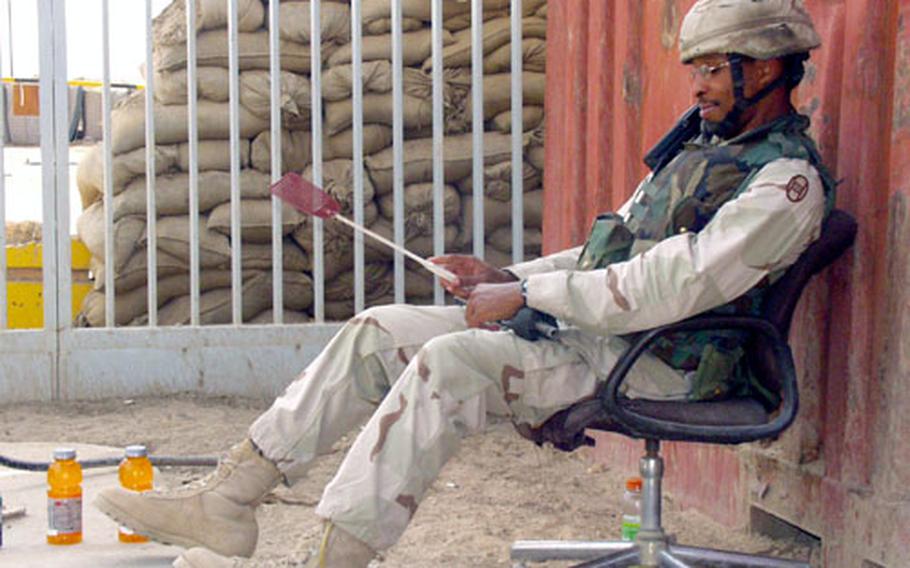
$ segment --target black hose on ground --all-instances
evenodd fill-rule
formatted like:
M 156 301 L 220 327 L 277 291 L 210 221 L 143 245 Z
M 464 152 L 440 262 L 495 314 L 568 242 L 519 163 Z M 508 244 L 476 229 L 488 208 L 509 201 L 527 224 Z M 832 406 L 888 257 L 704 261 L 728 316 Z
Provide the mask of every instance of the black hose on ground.
M 210 456 L 149 456 L 151 463 L 155 466 L 215 467 L 218 462 L 218 458 Z M 0 465 L 14 469 L 32 471 L 47 471 L 52 462 L 41 462 L 20 460 L 0 454 Z M 111 457 L 86 460 L 77 460 L 83 469 L 118 466 L 123 457 Z

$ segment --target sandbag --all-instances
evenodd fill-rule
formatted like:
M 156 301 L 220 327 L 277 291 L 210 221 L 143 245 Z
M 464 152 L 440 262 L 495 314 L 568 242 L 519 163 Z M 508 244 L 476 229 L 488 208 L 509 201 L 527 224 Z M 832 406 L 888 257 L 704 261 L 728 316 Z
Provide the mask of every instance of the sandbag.
M 303 44 L 309 44 L 311 40 L 311 7 L 309 1 L 281 2 L 279 12 L 279 30 L 281 39 L 297 42 Z M 351 38 L 350 7 L 346 4 L 330 2 L 320 2 L 320 39 L 322 44 L 330 42 L 338 44 L 349 43 Z M 264 25 L 269 26 L 268 18 Z
M 543 122 L 544 116 L 544 106 L 524 106 L 522 109 L 522 129 L 526 131 L 537 127 Z M 505 110 L 494 117 L 492 122 L 494 127 L 501 132 L 511 135 L 512 127 L 512 115 L 511 110 Z
M 262 243 L 271 243 L 272 227 L 272 204 L 271 199 L 243 199 L 241 203 L 241 238 L 243 242 Z M 230 236 L 231 230 L 230 203 L 225 203 L 214 208 L 208 217 L 207 226 L 210 231 Z M 295 227 L 301 223 L 304 217 L 291 207 L 286 205 L 281 207 L 281 234 L 285 235 L 293 231 Z
M 534 37 L 522 39 L 522 70 L 544 73 L 546 64 L 546 42 L 543 38 Z M 511 40 L 484 57 L 484 74 L 507 73 L 511 71 Z
M 362 18 L 364 22 L 390 18 L 391 10 L 391 0 L 362 0 Z M 431 9 L 432 3 L 426 0 L 402 0 L 402 17 L 413 18 L 427 22 L 431 22 Z M 442 7 L 445 20 L 459 15 L 471 13 L 471 3 L 464 0 L 443 0 Z M 511 5 L 511 0 L 483 0 L 483 12 L 505 12 Z M 523 13 L 532 12 L 546 0 L 524 0 Z
M 161 217 L 156 224 L 157 242 L 157 249 L 165 252 L 189 264 L 190 256 L 189 215 Z M 207 220 L 205 215 L 199 215 L 199 258 L 200 266 L 205 268 L 229 266 L 231 257 L 230 240 L 224 235 L 207 228 Z M 140 246 L 147 246 L 147 232 L 141 236 Z
M 362 29 L 364 35 L 379 35 L 391 33 L 392 27 L 390 18 L 388 19 L 379 19 L 364 23 Z M 424 22 L 418 19 L 402 17 L 402 31 L 405 32 L 415 31 L 424 27 Z
M 282 173 L 304 170 L 311 163 L 311 153 L 312 135 L 310 131 L 292 131 L 282 130 Z M 331 136 L 325 136 L 323 140 L 323 162 L 340 158 L 353 159 L 353 129 L 348 129 Z M 389 146 L 392 141 L 392 131 L 390 127 L 378 124 L 365 124 L 363 128 L 363 155 L 369 155 Z M 271 172 L 271 132 L 267 131 L 258 135 L 252 144 L 251 161 L 254 168 L 265 173 Z
M 393 126 L 393 97 L 391 93 L 386 94 L 368 93 L 363 96 L 363 123 L 368 124 L 383 124 L 389 126 Z M 432 124 L 432 104 L 430 100 L 404 95 L 402 110 L 404 129 L 411 129 L 427 127 Z M 351 99 L 326 102 L 324 127 L 327 135 L 331 136 L 351 127 L 353 123 L 353 103 Z
M 231 167 L 231 149 L 230 140 L 199 140 L 197 144 L 197 167 L 200 172 L 209 170 L 230 171 Z M 181 171 L 186 172 L 190 171 L 189 156 L 189 142 L 177 144 L 177 168 Z M 250 140 L 243 138 L 238 139 L 239 167 L 243 169 L 250 167 Z
M 489 245 L 502 252 L 511 254 L 512 248 L 512 231 L 511 227 L 500 227 L 488 235 L 486 240 Z M 526 228 L 523 232 L 523 241 L 525 253 L 534 256 L 539 255 L 542 247 L 542 232 L 540 228 Z
M 527 146 L 525 153 L 527 161 L 537 169 L 542 172 L 544 170 L 545 160 L 545 155 L 544 146 L 541 144 L 532 144 Z
M 333 279 L 338 274 L 353 267 L 353 231 L 348 227 L 337 221 L 326 221 L 323 226 L 323 270 L 326 281 Z M 313 240 L 312 218 L 308 218 L 292 232 L 292 238 L 307 254 L 312 264 L 307 268 L 311 273 L 314 269 L 315 255 Z M 371 247 L 370 239 L 365 236 L 365 262 L 386 260 L 388 256 Z M 375 203 L 371 202 L 364 207 L 364 226 L 371 228 L 375 223 L 378 216 L 378 211 Z
M 322 189 L 338 201 L 341 205 L 343 214 L 353 217 L 354 192 L 354 166 L 353 161 L 344 159 L 337 159 L 323 162 L 322 173 L 323 178 Z M 373 201 L 375 193 L 373 185 L 368 175 L 363 175 L 363 201 L 365 205 Z M 301 173 L 306 180 L 313 180 L 312 164 Z
M 433 147 L 431 138 L 404 140 L 403 148 L 404 164 L 404 183 L 408 184 L 432 181 L 433 163 Z M 444 171 L 445 181 L 449 183 L 455 182 L 471 174 L 472 166 L 472 134 L 463 134 L 444 138 Z M 384 195 L 392 191 L 393 177 L 393 148 L 388 148 L 365 158 L 365 165 L 378 195 Z M 495 164 L 511 158 L 511 137 L 498 132 L 486 132 L 484 136 L 484 164 Z
M 144 92 L 139 91 L 118 102 L 117 108 L 112 111 L 112 137 L 111 142 L 113 153 L 119 155 L 145 146 L 145 123 Z M 183 105 L 156 105 L 154 107 L 155 135 L 156 144 L 164 145 L 188 141 L 188 108 Z M 197 108 L 198 114 L 198 140 L 213 139 L 225 140 L 230 138 L 229 104 L 207 101 L 199 101 Z M 252 114 L 243 105 L 239 105 L 239 138 L 252 138 L 269 128 L 269 122 Z
M 270 272 L 255 272 L 250 276 L 244 275 L 242 290 L 242 321 L 248 321 L 271 306 L 272 298 L 272 281 Z M 232 295 L 230 287 L 212 289 L 200 295 L 200 321 L 201 325 L 226 324 L 232 322 Z M 284 303 L 286 308 L 299 311 L 307 308 L 312 302 L 312 283 L 307 275 L 299 273 L 289 273 L 284 275 Z M 158 323 L 163 326 L 176 325 L 188 325 L 190 321 L 190 295 L 175 297 L 165 304 L 158 312 Z
M 453 34 L 456 41 L 443 49 L 443 67 L 467 67 L 471 66 L 472 48 L 472 28 L 467 28 Z M 511 25 L 510 18 L 504 17 L 485 23 L 483 27 L 483 54 L 486 56 L 511 41 Z M 546 38 L 546 20 L 531 16 L 522 19 L 522 38 L 534 37 L 544 39 Z M 433 66 L 432 57 L 425 59 L 422 66 L 425 71 L 431 70 Z
M 187 23 L 185 0 L 174 0 L 152 21 L 153 43 L 165 45 L 185 44 Z M 196 0 L 196 27 L 197 31 L 227 27 L 228 19 L 228 3 L 224 0 Z M 264 22 L 265 10 L 261 0 L 239 0 L 237 24 L 239 31 L 244 32 L 254 31 L 262 26 Z
M 483 82 L 484 98 L 483 103 L 485 120 L 488 120 L 503 112 L 511 109 L 511 74 L 486 75 Z M 544 100 L 546 83 L 545 74 L 532 72 L 522 72 L 523 90 L 523 105 L 530 106 L 543 106 Z M 470 117 L 473 111 L 472 99 L 468 97 L 466 112 Z
M 116 295 L 114 305 L 115 325 L 120 326 L 125 325 L 148 312 L 148 288 L 145 284 L 136 288 Z M 173 298 L 190 293 L 190 280 L 187 274 L 159 277 L 157 284 L 157 307 L 160 307 Z M 104 293 L 93 289 L 86 297 L 83 303 L 82 312 L 91 327 L 104 327 L 106 310 L 105 311 Z M 204 291 L 209 289 L 230 286 L 231 280 L 231 270 L 208 270 L 200 272 L 200 289 Z
M 155 177 L 156 209 L 159 216 L 186 215 L 189 210 L 189 173 L 174 173 Z M 198 178 L 198 202 L 199 212 L 206 212 L 221 204 L 230 200 L 231 190 L 231 176 L 229 172 L 213 171 L 201 171 Z M 113 214 L 116 221 L 127 215 L 145 215 L 147 202 L 146 177 L 140 177 L 129 183 L 124 191 L 115 196 L 113 203 Z M 268 175 L 253 169 L 239 171 L 240 190 L 242 198 L 269 198 L 270 179 Z
M 241 250 L 241 266 L 243 270 L 271 270 L 273 264 L 272 243 L 243 243 Z M 310 269 L 310 261 L 306 252 L 301 248 L 289 237 L 285 237 L 282 241 L 282 265 L 284 271 L 303 272 Z
M 76 180 L 83 209 L 87 209 L 92 204 L 103 199 L 104 183 L 104 168 L 103 145 L 98 143 L 86 153 L 79 165 L 76 172 Z M 146 152 L 144 147 L 135 150 L 112 158 L 112 188 L 115 195 L 124 189 L 128 182 L 146 173 Z M 178 151 L 177 146 L 159 145 L 154 148 L 156 174 L 160 174 L 175 168 L 178 162 Z
M 177 104 L 187 104 L 188 94 L 187 72 L 185 68 L 172 71 L 165 71 L 155 70 L 154 97 L 156 101 L 166 105 Z M 229 98 L 229 74 L 227 68 L 221 67 L 204 66 L 197 68 L 197 98 L 217 102 L 226 102 Z
M 113 224 L 112 234 L 113 244 L 113 265 L 117 271 L 133 253 L 137 246 L 137 243 L 145 230 L 146 222 L 144 218 L 136 216 L 129 216 L 121 219 Z M 80 216 L 77 221 L 77 234 L 95 258 L 104 259 L 105 241 L 104 209 L 101 202 L 96 202 L 87 208 Z
M 418 183 L 405 186 L 404 191 L 405 215 L 404 220 L 406 238 L 412 236 L 431 233 L 433 225 L 433 214 L 434 204 L 432 183 Z M 451 185 L 444 185 L 443 190 L 443 214 L 444 224 L 449 224 L 457 222 L 461 212 L 461 198 L 455 187 Z M 378 199 L 380 213 L 387 219 L 394 220 L 394 197 L 391 193 Z
M 337 101 L 352 97 L 352 65 L 340 65 L 328 69 L 321 74 L 323 99 L 327 101 Z M 361 67 L 362 84 L 364 93 L 374 92 L 383 93 L 392 91 L 392 77 L 391 62 L 386 60 L 375 60 L 373 61 L 364 61 Z
M 417 235 L 406 238 L 405 243 L 406 248 L 419 256 L 428 257 L 435 254 L 434 249 L 433 236 L 431 232 Z M 368 238 L 364 240 L 367 251 L 366 255 L 370 258 L 380 258 L 388 261 L 394 257 L 394 250 L 376 241 Z M 443 235 L 444 248 L 447 252 L 455 250 L 460 246 L 459 239 L 459 227 L 455 223 L 444 226 Z M 389 240 L 394 242 L 394 234 L 392 221 L 380 216 L 372 225 L 370 229 Z
M 130 257 L 126 260 L 121 268 L 115 272 L 114 279 L 115 290 L 117 294 L 145 285 L 147 281 L 148 265 L 147 247 L 138 247 Z M 189 263 L 158 249 L 156 253 L 156 274 L 159 279 L 177 274 L 188 273 L 189 269 Z M 102 291 L 105 289 L 105 267 L 102 259 L 93 256 L 90 260 L 90 268 L 94 276 L 94 289 Z
M 284 310 L 282 316 L 282 324 L 302 324 L 309 323 L 313 320 L 308 313 L 304 311 Z M 255 325 L 264 325 L 273 324 L 275 321 L 274 309 L 270 308 L 261 312 L 249 320 L 249 323 Z
M 485 236 L 502 227 L 511 228 L 511 203 L 507 202 L 484 198 L 484 228 Z M 542 221 L 543 190 L 536 190 L 524 194 L 523 206 L 524 210 L 524 228 L 541 228 Z M 461 241 L 466 245 L 473 242 L 473 198 L 467 195 L 462 197 L 462 214 Z
M 387 262 L 364 264 L 364 294 L 366 299 L 374 298 L 388 292 L 391 288 L 391 283 L 388 277 L 390 266 Z M 325 301 L 340 301 L 354 298 L 354 270 L 349 270 L 338 275 L 330 281 L 325 283 Z
M 484 178 L 483 185 L 485 197 L 501 201 L 510 201 L 512 196 L 512 161 L 506 161 L 484 167 Z M 540 188 L 541 178 L 540 172 L 528 163 L 523 162 L 522 170 L 523 180 L 523 192 L 529 192 Z M 460 192 L 464 195 L 473 195 L 473 176 L 469 176 L 457 183 Z
M 402 51 L 403 65 L 408 66 L 419 65 L 430 55 L 432 48 L 431 29 L 423 28 L 419 30 L 402 34 Z M 362 61 L 383 60 L 390 61 L 392 57 L 392 37 L 390 33 L 385 35 L 370 35 L 362 37 Z M 344 64 L 349 64 L 352 60 L 352 47 L 350 43 L 341 46 L 328 57 L 327 66 L 332 67 Z M 453 35 L 444 29 L 442 41 L 444 46 L 453 45 L 456 41 Z
M 442 27 L 453 32 L 471 27 L 471 14 L 469 10 L 468 12 L 451 16 L 446 12 Z M 499 3 L 488 9 L 486 1 L 483 16 L 484 21 L 500 18 L 510 18 L 510 13 L 511 3 Z M 547 0 L 524 0 L 522 4 L 522 16 L 529 16 L 534 14 L 538 7 L 545 4 Z
M 310 82 L 307 77 L 286 71 L 280 71 L 280 88 L 278 104 L 280 105 L 282 127 L 292 130 L 309 129 L 311 100 Z M 254 115 L 265 120 L 270 120 L 271 114 L 271 80 L 269 71 L 253 70 L 241 73 L 239 78 L 240 88 L 240 103 Z
M 266 30 L 247 33 L 238 33 L 238 65 L 240 70 L 257 69 L 270 69 L 269 35 Z M 229 68 L 228 34 L 226 29 L 218 29 L 199 33 L 197 39 L 197 66 L 213 66 Z M 310 45 L 281 39 L 280 46 L 281 66 L 282 70 L 300 73 L 309 73 L 311 65 Z M 173 45 L 155 44 L 153 51 L 153 63 L 156 70 L 169 71 L 185 68 L 187 60 L 186 47 L 183 43 Z M 331 45 L 323 45 L 321 51 L 324 60 L 333 50 Z

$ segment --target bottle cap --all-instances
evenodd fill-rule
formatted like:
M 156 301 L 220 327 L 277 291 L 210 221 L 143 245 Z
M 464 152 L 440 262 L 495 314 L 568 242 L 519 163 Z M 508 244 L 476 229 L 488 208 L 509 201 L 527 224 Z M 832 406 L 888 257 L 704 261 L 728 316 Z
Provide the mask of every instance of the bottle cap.
M 144 445 L 130 445 L 125 448 L 125 454 L 127 458 L 138 458 L 147 457 L 148 454 L 147 449 Z
M 626 489 L 630 491 L 640 492 L 642 489 L 642 482 L 641 478 L 637 477 L 631 477 L 626 480 Z
M 74 460 L 76 457 L 76 450 L 72 448 L 56 448 L 53 452 L 53 460 Z

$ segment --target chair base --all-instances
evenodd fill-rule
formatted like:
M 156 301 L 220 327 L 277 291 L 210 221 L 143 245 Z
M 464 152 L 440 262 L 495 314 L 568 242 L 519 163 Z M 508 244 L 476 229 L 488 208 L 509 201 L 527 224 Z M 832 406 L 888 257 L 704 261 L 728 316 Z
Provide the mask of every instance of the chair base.
M 811 568 L 806 562 L 711 549 L 684 546 L 666 543 L 656 546 L 652 543 L 617 541 L 517 541 L 512 545 L 511 554 L 512 566 L 523 567 L 529 563 L 551 561 L 582 561 L 574 568 L 610 568 L 635 566 L 677 568 L 686 568 L 698 566 L 715 566 L 745 568 Z
M 606 568 L 632 566 L 682 568 L 707 565 L 729 568 L 811 568 L 806 562 L 746 554 L 729 551 L 684 546 L 675 544 L 664 531 L 661 524 L 661 486 L 663 471 L 663 462 L 659 454 L 659 440 L 646 440 L 646 453 L 639 463 L 642 480 L 641 527 L 635 542 L 621 541 L 588 542 L 584 541 L 516 541 L 511 548 L 511 559 L 516 566 L 524 566 L 530 562 L 560 561 L 583 561 L 574 568 Z

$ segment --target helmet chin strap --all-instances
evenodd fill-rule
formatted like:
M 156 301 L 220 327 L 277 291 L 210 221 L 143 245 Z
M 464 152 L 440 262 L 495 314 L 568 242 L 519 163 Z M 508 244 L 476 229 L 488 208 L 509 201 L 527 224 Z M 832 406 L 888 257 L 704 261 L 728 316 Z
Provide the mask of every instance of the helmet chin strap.
M 756 104 L 780 86 L 785 84 L 786 78 L 783 73 L 750 98 L 745 97 L 745 81 L 743 69 L 743 57 L 738 54 L 729 54 L 728 59 L 733 80 L 734 100 L 733 108 L 729 111 L 722 121 L 716 122 L 702 121 L 702 129 L 706 134 L 717 136 L 723 139 L 727 139 L 738 133 L 740 121 L 745 111 Z

